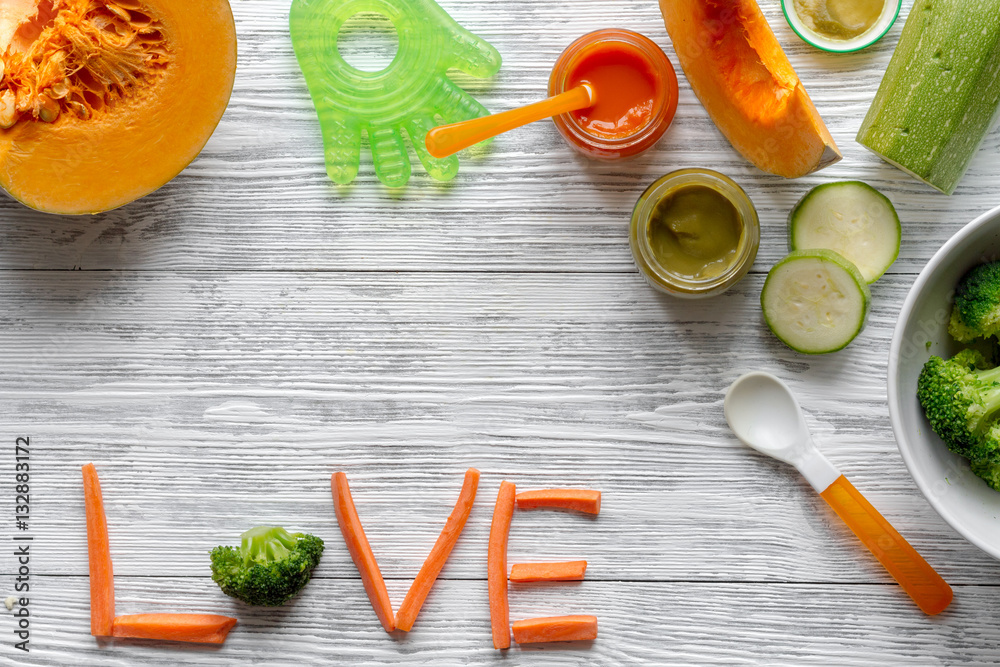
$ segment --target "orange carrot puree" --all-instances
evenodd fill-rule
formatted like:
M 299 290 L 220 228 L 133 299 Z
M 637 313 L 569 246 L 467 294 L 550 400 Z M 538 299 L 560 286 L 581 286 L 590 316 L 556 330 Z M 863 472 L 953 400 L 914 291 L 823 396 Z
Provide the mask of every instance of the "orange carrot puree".
M 596 93 L 597 101 L 595 105 L 572 113 L 583 128 L 591 134 L 609 138 L 624 138 L 640 130 L 652 119 L 659 81 L 646 57 L 634 47 L 618 41 L 596 42 L 579 59 L 573 70 L 569 73 L 567 89 L 586 83 L 590 84 Z

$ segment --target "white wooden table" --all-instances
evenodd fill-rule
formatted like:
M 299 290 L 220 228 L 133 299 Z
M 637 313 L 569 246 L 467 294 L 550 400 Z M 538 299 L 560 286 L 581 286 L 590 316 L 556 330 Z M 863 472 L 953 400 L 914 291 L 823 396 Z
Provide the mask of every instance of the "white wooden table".
M 885 371 L 892 328 L 906 291 L 929 256 L 969 219 L 1000 203 L 1000 133 L 992 132 L 954 197 L 938 194 L 867 153 L 853 140 L 911 6 L 885 40 L 861 54 L 833 56 L 814 51 L 792 35 L 775 0 L 761 5 L 846 156 L 840 164 L 796 182 L 765 175 L 741 159 L 720 136 L 681 75 L 681 101 L 674 125 L 657 148 L 630 163 L 606 165 L 576 157 L 546 121 L 502 137 L 443 185 L 417 169 L 407 190 L 390 193 L 375 180 L 367 155 L 356 183 L 340 190 L 324 176 L 319 128 L 287 36 L 288 0 L 234 0 L 241 46 L 237 82 L 230 109 L 202 156 L 176 180 L 148 198 L 93 219 L 57 218 L 0 200 L 0 539 L 0 598 L 13 592 L 13 444 L 22 435 L 31 442 L 31 653 L 15 651 L 12 620 L 0 613 L 0 663 L 54 665 L 303 664 L 357 665 L 914 664 L 984 663 L 1000 657 L 1000 565 L 951 531 L 918 492 L 897 451 L 887 416 Z M 905 225 L 900 259 L 876 286 L 869 326 L 846 351 L 816 359 L 792 353 L 769 334 L 761 319 L 758 296 L 766 270 L 785 253 L 785 217 L 796 200 L 812 185 L 845 178 L 866 180 L 890 195 Z M 666 171 L 695 165 L 715 168 L 738 180 L 758 206 L 764 233 L 755 270 L 730 293 L 698 304 L 654 294 L 634 270 L 627 242 L 628 213 L 641 190 Z M 955 602 L 940 618 L 924 616 L 796 473 L 741 446 L 728 431 L 721 411 L 723 391 L 740 373 L 766 369 L 786 379 L 799 396 L 820 447 L 955 588 Z M 677 63 L 654 1 L 441 0 L 445 10 L 500 49 L 505 65 L 490 83 L 456 76 L 493 111 L 542 98 L 550 66 L 571 39 L 593 29 L 620 25 L 650 35 Z M 592 487 L 604 491 L 603 513 L 595 519 L 554 512 L 516 513 L 510 542 L 510 562 L 586 558 L 591 565 L 582 584 L 511 587 L 511 618 L 589 612 L 600 618 L 600 637 L 593 644 L 492 650 L 485 579 L 487 534 L 497 487 L 504 478 L 524 489 L 554 486 Z M 89 635 L 87 563 L 80 465 L 91 460 L 99 467 L 107 505 L 119 613 L 183 611 L 234 614 L 240 623 L 220 650 L 131 640 L 100 643 Z M 469 524 L 411 633 L 387 637 L 374 617 L 335 522 L 328 477 L 344 469 L 396 606 L 443 525 L 470 465 L 484 472 Z M 274 523 L 326 539 L 326 554 L 303 594 L 280 610 L 252 609 L 224 596 L 210 579 L 207 552 L 254 525 Z

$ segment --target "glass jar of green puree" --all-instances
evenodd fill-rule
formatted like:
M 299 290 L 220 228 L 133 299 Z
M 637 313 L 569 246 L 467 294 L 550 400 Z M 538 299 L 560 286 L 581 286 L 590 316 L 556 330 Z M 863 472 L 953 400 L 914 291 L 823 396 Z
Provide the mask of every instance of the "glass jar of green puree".
M 753 264 L 759 247 L 760 227 L 756 210 L 745 192 L 730 178 L 709 169 L 683 169 L 658 178 L 639 198 L 631 217 L 630 244 L 635 263 L 650 285 L 663 292 L 682 298 L 701 298 L 720 294 L 743 278 Z

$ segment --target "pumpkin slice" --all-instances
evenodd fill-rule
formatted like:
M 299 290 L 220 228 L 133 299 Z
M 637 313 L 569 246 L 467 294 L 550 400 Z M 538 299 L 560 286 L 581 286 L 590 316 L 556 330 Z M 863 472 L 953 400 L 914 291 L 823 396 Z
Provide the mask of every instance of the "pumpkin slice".
M 236 37 L 232 10 L 226 0 L 0 0 L 0 184 L 10 195 L 36 210 L 67 214 L 99 213 L 118 207 L 155 191 L 183 170 L 202 150 L 221 118 L 231 94 L 236 68 Z
M 659 0 L 661 13 L 683 69 L 695 93 L 715 123 L 737 151 L 761 170 L 788 178 L 800 177 L 839 161 L 842 155 L 754 0 Z

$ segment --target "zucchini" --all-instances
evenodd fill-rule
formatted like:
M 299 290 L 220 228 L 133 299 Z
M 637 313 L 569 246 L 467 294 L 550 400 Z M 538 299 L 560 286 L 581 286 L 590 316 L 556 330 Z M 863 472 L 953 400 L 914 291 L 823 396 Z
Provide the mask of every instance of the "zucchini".
M 891 202 L 882 193 L 861 181 L 843 181 L 818 186 L 809 191 L 792 210 L 789 216 L 789 249 L 793 251 L 813 248 L 828 249 L 838 253 L 856 266 L 867 283 L 871 284 L 880 278 L 898 257 L 900 247 L 901 229 L 899 218 Z
M 946 194 L 953 192 L 1000 110 L 1000 0 L 916 0 L 882 82 L 857 136 L 859 142 L 886 160 Z
M 791 349 L 807 354 L 819 354 L 837 351 L 850 343 L 862 330 L 866 320 L 870 298 L 868 285 L 857 268 L 838 253 L 823 249 L 794 251 L 774 266 L 768 274 L 761 295 L 761 303 L 765 320 L 772 332 Z

